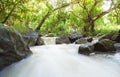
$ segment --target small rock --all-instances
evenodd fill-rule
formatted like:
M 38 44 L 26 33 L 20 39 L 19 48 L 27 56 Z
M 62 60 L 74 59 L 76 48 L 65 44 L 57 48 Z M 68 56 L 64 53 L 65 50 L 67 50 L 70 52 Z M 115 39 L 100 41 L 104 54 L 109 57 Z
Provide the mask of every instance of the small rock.
M 120 43 L 120 31 L 119 29 L 118 33 L 117 33 L 112 36 L 112 40 L 118 43 Z
M 90 42 L 92 42 L 93 38 L 91 37 L 83 37 L 85 38 L 81 38 L 75 41 L 75 44 L 84 44 Z
M 79 39 L 83 37 L 80 33 L 71 33 L 73 34 L 69 34 L 68 37 L 70 39 L 71 43 L 72 43 Z
M 88 42 L 92 42 L 93 40 L 93 38 L 92 37 L 88 37 L 86 38 Z
M 88 42 L 86 38 L 81 38 L 77 40 L 76 39 L 75 44 L 84 44 Z
M 42 38 L 40 37 L 39 36 L 36 42 L 36 45 L 45 45 L 45 44 Z
M 114 45 L 116 49 L 116 51 L 119 51 L 120 53 L 120 43 L 115 43 Z

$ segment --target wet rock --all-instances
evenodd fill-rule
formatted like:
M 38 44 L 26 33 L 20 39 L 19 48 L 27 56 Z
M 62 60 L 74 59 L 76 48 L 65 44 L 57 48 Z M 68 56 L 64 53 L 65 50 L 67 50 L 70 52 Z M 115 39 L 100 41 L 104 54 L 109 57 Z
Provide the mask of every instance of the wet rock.
M 56 39 L 56 44 L 62 44 L 66 43 L 67 44 L 71 43 L 71 42 L 67 36 L 62 36 L 57 38 Z
M 35 46 L 36 43 L 38 38 L 38 34 L 34 31 L 32 30 L 30 30 L 24 33 L 22 33 L 22 36 L 24 40 L 27 44 L 29 46 Z
M 69 34 L 68 37 L 70 39 L 71 43 L 72 43 L 79 39 L 83 37 L 80 33 L 71 33 L 73 34 Z
M 93 38 L 91 37 L 83 37 L 85 38 L 81 38 L 75 41 L 75 44 L 84 44 L 90 42 L 92 42 Z
M 0 70 L 1 70 L 7 66 L 15 62 L 19 61 L 24 58 L 28 56 L 32 53 L 29 48 L 28 46 L 23 39 L 21 34 L 15 31 L 11 31 L 4 28 L 5 27 L 0 27 Z
M 36 44 L 37 45 L 45 45 L 44 41 L 41 37 L 40 35 L 37 39 Z
M 99 40 L 106 39 L 110 39 L 111 41 L 111 39 L 114 34 L 115 33 L 109 33 L 102 35 L 98 37 Z
M 120 52 L 120 43 L 115 43 L 114 46 L 116 49 L 116 51 Z
M 112 41 L 108 39 L 103 39 L 99 41 L 95 44 L 94 45 L 94 51 L 107 52 L 115 52 L 116 49 L 115 49 L 113 41 Z
M 118 43 L 120 43 L 120 30 L 112 36 L 112 40 Z
M 89 54 L 94 52 L 94 46 L 80 46 L 78 52 L 78 53 L 86 55 L 90 55 Z
M 67 44 L 72 43 L 81 38 L 83 36 L 79 33 L 73 33 L 71 34 L 66 34 L 61 36 L 57 38 L 56 39 L 56 44 L 60 44 L 65 43 Z
M 75 44 L 84 44 L 88 42 L 87 39 L 83 38 L 81 38 L 77 40 L 76 39 Z
M 88 37 L 86 38 L 88 42 L 92 42 L 93 40 L 93 38 L 92 37 Z

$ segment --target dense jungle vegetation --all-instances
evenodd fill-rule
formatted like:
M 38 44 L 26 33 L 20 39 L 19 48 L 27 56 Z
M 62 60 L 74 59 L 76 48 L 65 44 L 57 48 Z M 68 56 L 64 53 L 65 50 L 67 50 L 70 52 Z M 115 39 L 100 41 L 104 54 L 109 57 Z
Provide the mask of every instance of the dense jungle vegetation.
M 0 0 L 0 23 L 3 23 L 5 26 L 14 28 L 19 31 L 22 32 L 30 28 L 38 32 L 52 36 L 69 33 L 75 32 L 79 32 L 84 33 L 95 35 L 103 34 L 109 32 L 115 31 L 120 29 L 120 0 Z

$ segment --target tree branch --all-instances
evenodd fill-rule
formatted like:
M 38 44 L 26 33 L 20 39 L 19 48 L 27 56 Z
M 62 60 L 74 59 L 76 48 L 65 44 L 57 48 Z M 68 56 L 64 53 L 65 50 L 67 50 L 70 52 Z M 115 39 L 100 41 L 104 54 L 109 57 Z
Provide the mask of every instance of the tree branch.
M 40 22 L 35 30 L 35 31 L 39 31 L 39 30 L 42 26 L 42 25 L 50 14 L 51 12 L 49 10 Z
M 22 0 L 19 0 L 19 1 L 15 3 L 11 10 L 2 22 L 3 23 L 5 23 L 11 15 L 16 7 L 16 5 Z
M 63 4 L 63 5 L 52 10 L 53 12 L 59 9 L 64 8 L 71 5 L 72 4 L 77 2 L 74 1 L 66 4 Z
M 95 21 L 105 15 L 114 10 L 116 9 L 114 8 L 110 8 L 110 9 L 99 14 L 92 18 L 94 21 Z
M 73 2 L 71 2 L 63 5 L 52 10 L 49 10 L 40 22 L 35 30 L 35 31 L 39 31 L 45 21 L 50 15 L 50 14 L 59 9 L 64 8 L 71 5 L 71 4 L 76 3 L 75 1 Z

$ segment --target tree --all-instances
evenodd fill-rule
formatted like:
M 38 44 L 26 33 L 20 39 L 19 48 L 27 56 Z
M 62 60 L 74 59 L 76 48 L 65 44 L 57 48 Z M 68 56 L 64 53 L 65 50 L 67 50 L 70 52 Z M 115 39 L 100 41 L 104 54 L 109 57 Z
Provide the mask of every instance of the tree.
M 93 32 L 96 30 L 94 29 L 96 20 L 100 19 L 100 18 L 114 10 L 115 10 L 115 7 L 116 9 L 119 5 L 120 4 L 116 4 L 113 8 L 111 4 L 111 6 L 108 10 L 104 11 L 101 10 L 102 2 L 104 1 L 98 0 L 81 0 L 83 1 L 79 0 L 78 1 L 79 4 L 77 5 L 80 7 L 80 11 L 83 11 L 81 12 L 80 12 L 80 16 L 76 15 L 73 10 L 72 13 L 72 14 L 77 17 L 85 23 L 84 28 L 83 27 L 84 32 Z
M 49 8 L 49 10 L 48 11 L 40 22 L 35 30 L 35 31 L 39 31 L 45 21 L 51 14 L 57 10 L 61 10 L 59 9 L 64 8 L 71 5 L 72 4 L 76 2 L 74 1 L 75 2 L 66 3 L 59 6 L 55 8 Z M 48 3 L 47 5 L 49 5 Z
M 23 9 L 27 11 L 27 8 L 25 7 L 25 3 L 27 3 L 27 0 L 0 0 L 0 7 L 1 5 L 0 10 L 0 14 L 1 18 L 0 16 L 0 22 L 4 24 L 5 23 L 7 23 L 9 25 L 13 23 L 14 21 L 14 24 L 16 19 L 21 20 L 21 15 L 20 17 L 19 12 L 23 10 Z

